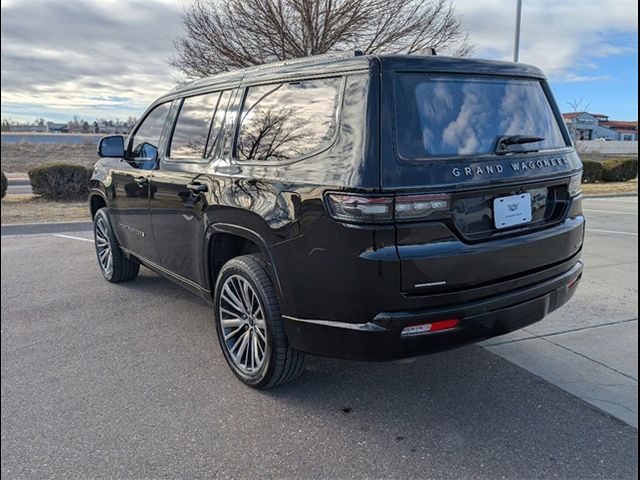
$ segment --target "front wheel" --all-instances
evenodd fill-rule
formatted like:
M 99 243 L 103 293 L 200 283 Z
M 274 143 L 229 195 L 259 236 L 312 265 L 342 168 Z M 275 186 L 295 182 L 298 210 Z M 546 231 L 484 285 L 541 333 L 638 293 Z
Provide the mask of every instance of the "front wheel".
M 302 373 L 305 357 L 303 353 L 293 350 L 289 345 L 282 325 L 280 309 L 273 284 L 266 270 L 266 265 L 260 255 L 245 255 L 230 260 L 222 268 L 218 276 L 215 294 L 215 321 L 218 338 L 226 360 L 235 375 L 244 383 L 254 388 L 267 388 L 290 381 Z
M 125 282 L 133 279 L 138 275 L 139 269 L 139 263 L 125 257 L 117 242 L 107 215 L 104 209 L 101 209 L 96 212 L 94 219 L 94 238 L 97 257 L 101 272 L 105 279 L 113 283 Z

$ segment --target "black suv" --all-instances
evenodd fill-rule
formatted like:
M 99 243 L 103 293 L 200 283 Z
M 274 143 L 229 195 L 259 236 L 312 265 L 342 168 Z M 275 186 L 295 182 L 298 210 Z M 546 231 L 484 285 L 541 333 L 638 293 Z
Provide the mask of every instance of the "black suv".
M 112 282 L 132 280 L 142 264 L 212 302 L 218 338 L 229 366 L 244 383 L 257 388 L 273 386 L 296 377 L 302 370 L 305 353 L 364 360 L 387 360 L 424 354 L 503 334 L 536 322 L 571 298 L 582 273 L 581 253 L 585 223 L 581 209 L 581 164 L 541 70 L 527 65 L 433 56 L 366 56 L 355 54 L 290 61 L 219 75 L 178 88 L 153 103 L 126 140 L 120 136 L 103 137 L 90 187 L 90 208 L 94 220 L 97 255 L 104 278 Z

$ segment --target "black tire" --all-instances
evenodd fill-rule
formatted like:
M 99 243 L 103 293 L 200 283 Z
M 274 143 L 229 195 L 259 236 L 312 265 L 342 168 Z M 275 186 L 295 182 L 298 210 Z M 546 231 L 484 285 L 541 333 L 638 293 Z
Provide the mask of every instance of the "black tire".
M 267 272 L 266 264 L 261 256 L 253 254 L 234 258 L 227 262 L 220 270 L 216 284 L 214 306 L 215 326 L 220 345 L 226 360 L 233 373 L 245 384 L 256 389 L 264 389 L 288 382 L 300 375 L 304 367 L 305 355 L 291 348 L 289 344 L 282 324 L 280 308 L 273 284 Z M 260 325 L 266 325 L 266 339 L 262 365 L 252 372 L 243 371 L 232 358 L 228 341 L 224 337 L 220 305 L 228 306 L 221 294 L 230 277 L 240 277 L 248 282 L 253 289 L 264 312 L 264 319 Z M 243 328 L 253 328 L 246 325 Z M 259 328 L 255 323 L 255 329 Z
M 132 280 L 138 275 L 140 264 L 126 257 L 120 248 L 114 234 L 107 214 L 104 209 L 99 209 L 94 216 L 94 239 L 99 268 L 104 278 L 108 281 L 114 283 L 118 283 Z M 105 236 L 110 250 L 111 258 L 111 269 L 101 260 L 101 247 L 104 243 L 102 240 Z

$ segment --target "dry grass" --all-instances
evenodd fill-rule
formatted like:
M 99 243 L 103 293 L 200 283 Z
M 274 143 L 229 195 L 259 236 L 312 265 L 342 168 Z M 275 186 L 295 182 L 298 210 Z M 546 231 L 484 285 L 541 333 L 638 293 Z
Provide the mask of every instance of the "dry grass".
M 96 151 L 96 146 L 91 144 L 56 144 L 34 143 L 18 143 L 14 144 L 2 143 L 0 149 L 1 158 L 0 162 L 2 171 L 6 173 L 25 172 L 32 168 L 47 163 L 58 162 L 83 165 L 89 167 L 93 165 L 98 159 Z
M 90 221 L 89 208 L 86 201 L 59 202 L 47 201 L 35 195 L 8 195 L 1 201 L 1 224 L 31 223 L 69 222 L 76 221 Z
M 638 179 L 636 179 L 626 182 L 596 183 L 583 184 L 582 187 L 583 194 L 588 195 L 610 194 L 637 193 L 638 191 Z

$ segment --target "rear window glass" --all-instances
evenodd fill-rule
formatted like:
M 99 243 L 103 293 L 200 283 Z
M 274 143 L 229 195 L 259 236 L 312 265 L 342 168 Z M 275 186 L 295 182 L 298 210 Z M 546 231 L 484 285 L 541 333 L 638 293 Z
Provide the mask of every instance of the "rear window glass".
M 328 144 L 333 137 L 336 127 L 336 112 L 342 78 L 327 78 L 250 87 L 247 92 L 242 109 L 236 151 L 237 159 L 245 161 L 284 161 L 294 159 L 317 151 Z
M 454 77 L 432 77 L 416 74 L 397 75 L 395 86 L 396 118 L 398 152 L 403 158 L 416 159 L 441 156 L 479 155 L 494 153 L 498 139 L 503 136 L 520 135 L 543 137 L 543 141 L 522 145 L 527 149 L 541 150 L 566 147 L 565 141 L 541 84 L 538 80 L 518 79 Z

